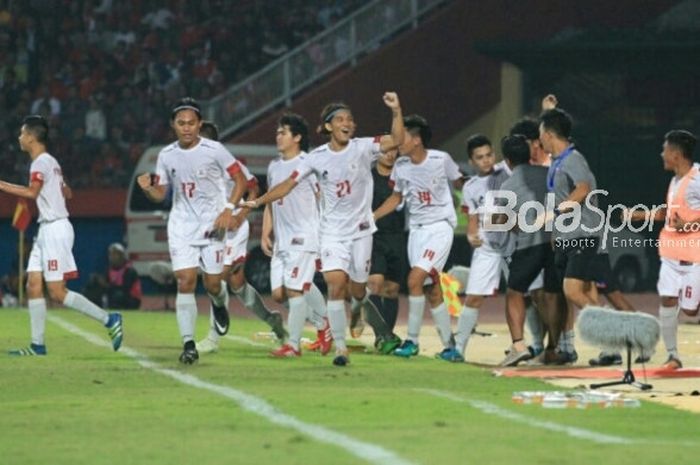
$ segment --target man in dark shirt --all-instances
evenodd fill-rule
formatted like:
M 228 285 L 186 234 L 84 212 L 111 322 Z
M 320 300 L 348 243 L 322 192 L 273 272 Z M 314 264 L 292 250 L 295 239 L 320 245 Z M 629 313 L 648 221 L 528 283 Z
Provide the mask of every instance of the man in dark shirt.
M 398 310 L 400 283 L 405 281 L 407 268 L 407 251 L 405 225 L 405 217 L 403 211 L 395 211 L 378 220 L 376 224 L 378 229 L 374 234 L 370 274 L 368 284 L 371 294 L 371 299 L 392 331 L 396 323 Z M 396 150 L 388 156 L 380 158 L 376 165 L 372 170 L 374 185 L 372 208 L 374 212 L 393 192 L 393 186 L 389 178 L 397 155 Z

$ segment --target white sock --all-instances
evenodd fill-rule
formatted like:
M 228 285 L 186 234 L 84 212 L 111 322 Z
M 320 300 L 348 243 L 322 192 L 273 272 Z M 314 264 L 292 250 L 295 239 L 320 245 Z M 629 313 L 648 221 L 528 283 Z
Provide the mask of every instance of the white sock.
M 422 324 L 423 316 L 425 308 L 425 295 L 417 296 L 409 296 L 408 299 L 409 306 L 408 313 L 408 321 L 407 338 L 416 344 L 418 344 L 419 335 Z
M 337 350 L 347 350 L 345 336 L 347 324 L 345 310 L 345 304 L 344 300 L 328 300 L 327 305 L 328 317 L 332 333 Z
M 476 325 L 478 317 L 478 310 L 471 307 L 464 306 L 458 318 L 457 327 L 457 331 L 455 337 L 455 344 L 458 351 L 463 355 L 473 330 Z
M 215 321 L 214 316 L 213 309 L 210 308 L 210 312 L 209 321 L 210 321 L 208 333 L 207 338 L 212 341 L 212 342 L 217 343 L 219 342 L 220 336 L 216 331 L 215 326 Z
M 228 293 L 227 289 L 226 282 L 222 280 L 221 283 L 221 289 L 218 295 L 214 295 L 208 292 L 208 295 L 212 301 L 215 306 L 219 307 L 224 306 L 228 307 Z
M 297 296 L 289 299 L 288 329 L 289 333 L 288 343 L 296 350 L 298 351 L 306 317 L 306 310 L 307 306 L 306 301 L 303 296 Z
M 436 328 L 445 349 L 446 348 L 450 348 L 452 336 L 450 316 L 444 303 L 444 302 L 434 308 L 431 308 L 432 317 Z
M 195 296 L 194 294 L 184 294 L 177 292 L 175 303 L 177 321 L 181 337 L 184 343 L 194 340 L 194 336 L 197 314 L 197 306 Z
M 246 282 L 242 288 L 233 291 L 246 308 L 251 311 L 263 321 L 267 322 L 271 313 L 264 304 L 262 298 L 252 285 L 250 283 Z
M 105 324 L 108 322 L 109 317 L 108 313 L 90 301 L 82 295 L 69 290 L 66 294 L 63 303 L 64 306 L 74 309 Z
M 532 338 L 532 347 L 536 349 L 543 349 L 543 340 L 544 336 L 541 319 L 537 310 L 531 303 L 526 309 L 526 324 Z
M 575 335 L 574 330 L 563 331 L 558 344 L 558 348 L 560 352 L 572 353 L 575 349 L 574 345 L 574 341 Z
M 316 285 L 312 283 L 309 289 L 304 293 L 304 297 L 308 305 L 308 319 L 318 330 L 322 329 L 325 325 L 325 319 L 327 315 L 326 303 L 323 295 Z
M 668 354 L 677 358 L 678 356 L 677 340 L 678 322 L 679 306 L 669 307 L 659 306 L 659 316 L 662 339 Z
M 30 319 L 31 335 L 31 343 L 39 345 L 44 345 L 45 326 L 46 316 L 46 300 L 42 297 L 37 299 L 28 299 L 28 307 Z

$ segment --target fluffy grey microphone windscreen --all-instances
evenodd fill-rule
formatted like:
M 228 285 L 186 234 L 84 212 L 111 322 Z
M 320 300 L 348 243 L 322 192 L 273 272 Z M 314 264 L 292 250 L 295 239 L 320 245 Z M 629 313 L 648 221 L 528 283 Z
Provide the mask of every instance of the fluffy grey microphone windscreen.
M 583 309 L 580 313 L 577 320 L 577 328 L 582 339 L 591 345 L 615 349 L 625 349 L 630 342 L 632 349 L 648 353 L 655 347 L 659 339 L 660 329 L 658 320 L 653 316 L 638 312 L 617 311 L 605 308 L 589 306 Z

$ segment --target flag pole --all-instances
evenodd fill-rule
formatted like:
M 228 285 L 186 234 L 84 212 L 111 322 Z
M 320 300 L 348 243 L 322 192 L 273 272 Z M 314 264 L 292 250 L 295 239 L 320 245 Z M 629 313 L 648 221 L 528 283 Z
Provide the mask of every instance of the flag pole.
M 24 254 L 25 231 L 20 229 L 19 233 L 18 268 L 18 301 L 20 307 L 24 305 Z

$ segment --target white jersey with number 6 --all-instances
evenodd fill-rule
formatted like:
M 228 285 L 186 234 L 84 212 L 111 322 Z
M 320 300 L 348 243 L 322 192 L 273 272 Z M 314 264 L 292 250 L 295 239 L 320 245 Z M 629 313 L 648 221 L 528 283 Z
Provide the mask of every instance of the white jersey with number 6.
M 214 234 L 214 222 L 223 209 L 227 200 L 223 194 L 226 190 L 226 178 L 232 176 L 241 169 L 240 165 L 221 143 L 201 137 L 199 142 L 191 149 L 183 149 L 175 142 L 163 148 L 158 155 L 156 174 L 158 185 L 170 185 L 173 197 L 172 206 L 168 222 L 168 233 L 169 241 L 185 242 L 194 245 L 205 245 L 209 243 Z
M 323 145 L 302 157 L 297 170 L 290 176 L 299 182 L 311 173 L 315 173 L 319 181 L 322 195 L 322 204 L 320 229 L 322 241 L 329 240 L 349 240 L 373 234 L 376 229 L 372 215 L 371 205 L 373 190 L 373 180 L 370 167 L 380 154 L 379 137 L 375 138 L 352 138 L 344 150 L 337 152 L 331 150 L 328 144 Z

